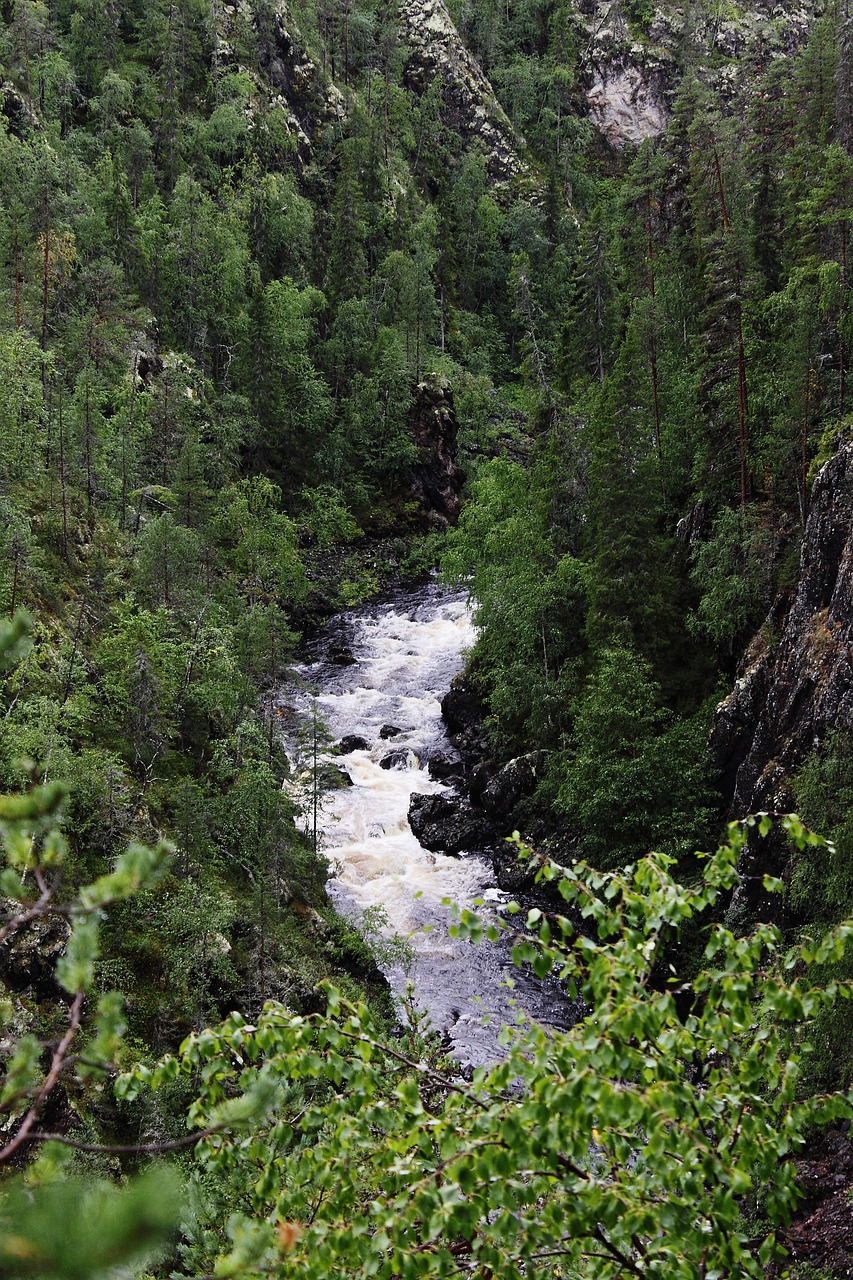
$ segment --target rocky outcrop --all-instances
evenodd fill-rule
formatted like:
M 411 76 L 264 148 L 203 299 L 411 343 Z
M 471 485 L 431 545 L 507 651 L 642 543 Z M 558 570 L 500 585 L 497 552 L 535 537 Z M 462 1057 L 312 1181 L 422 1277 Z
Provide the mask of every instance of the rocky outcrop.
M 481 694 L 470 674 L 464 671 L 454 678 L 448 691 L 441 700 L 442 716 L 452 743 L 467 762 L 482 760 L 490 756 L 490 740 L 485 724 L 486 708 Z
M 220 70 L 243 70 L 238 53 L 247 26 L 255 28 L 258 44 L 259 60 L 266 77 L 264 89 L 268 94 L 270 107 L 278 111 L 293 142 L 297 160 L 304 165 L 310 161 L 315 134 L 327 123 L 343 119 L 346 114 L 346 105 L 342 94 L 308 53 L 284 1 L 280 0 L 262 14 L 246 0 L 223 4 L 221 29 L 218 34 L 214 58 Z
M 815 1136 L 809 1143 L 806 1153 L 795 1161 L 798 1182 L 803 1197 L 792 1223 L 784 1233 L 782 1239 L 792 1258 L 812 1275 L 847 1277 L 853 1275 L 853 1204 L 850 1193 L 853 1186 L 853 1142 L 848 1121 L 840 1126 Z
M 417 460 L 412 471 L 412 487 L 414 496 L 423 513 L 424 528 L 446 529 L 457 522 L 461 503 L 460 496 L 465 474 L 457 463 L 457 425 L 451 388 L 445 379 L 434 377 L 419 384 L 411 423 L 412 437 L 417 449 Z
M 0 981 L 7 990 L 24 994 L 39 1000 L 54 999 L 59 991 L 55 974 L 56 964 L 68 944 L 70 930 L 67 920 L 59 916 L 47 915 L 35 919 L 26 926 L 11 935 L 0 949 Z M 7 899 L 2 899 L 3 908 L 11 906 Z
M 845 443 L 817 475 L 801 551 L 799 583 L 793 598 L 780 598 L 745 655 L 734 690 L 717 708 L 711 742 L 734 816 L 765 809 L 783 811 L 792 807 L 791 781 L 798 769 L 831 730 L 853 731 L 853 443 Z
M 649 4 L 646 19 L 631 18 L 622 0 L 579 0 L 574 20 L 584 47 L 585 95 L 590 117 L 613 147 L 620 149 L 660 135 L 666 130 L 684 66 L 701 67 L 701 76 L 715 95 L 735 113 L 754 89 L 753 76 L 776 57 L 788 56 L 808 40 L 816 9 L 811 0 L 752 0 L 748 5 L 719 9 Z
M 431 851 L 452 855 L 470 851 L 483 852 L 491 848 L 498 840 L 497 832 L 484 816 L 476 812 L 462 797 L 450 795 L 412 793 L 408 816 L 412 831 L 423 847 Z
M 488 816 L 496 822 L 505 824 L 523 800 L 531 796 L 542 779 L 546 757 L 544 752 L 538 751 L 514 758 L 503 765 L 494 772 L 486 766 L 485 785 L 481 791 L 475 791 L 475 782 L 472 776 L 471 794 Z M 478 776 L 478 782 L 484 780 Z
M 407 85 L 421 94 L 435 81 L 439 80 L 444 120 L 465 141 L 481 147 L 486 156 L 489 175 L 494 181 L 504 182 L 527 175 L 527 166 L 522 157 L 522 143 L 495 95 L 491 85 L 462 41 L 443 0 L 400 0 L 399 9 L 401 33 L 410 50 L 406 74 Z
M 25 138 L 35 125 L 35 118 L 26 100 L 10 82 L 6 81 L 0 84 L 0 114 L 4 119 L 9 132 L 20 139 Z
M 649 71 L 622 58 L 613 60 L 604 60 L 595 67 L 591 84 L 586 94 L 591 117 L 607 140 L 618 149 L 629 143 L 637 145 L 646 139 L 656 137 L 665 131 L 669 120 L 669 115 L 664 78 L 657 71 Z

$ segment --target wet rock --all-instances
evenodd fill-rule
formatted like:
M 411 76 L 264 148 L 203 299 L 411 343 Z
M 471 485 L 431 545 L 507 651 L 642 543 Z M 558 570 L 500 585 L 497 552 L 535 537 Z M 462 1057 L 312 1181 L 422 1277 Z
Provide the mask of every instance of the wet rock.
M 381 727 L 378 735 L 380 740 L 389 740 L 397 737 L 402 733 L 401 729 L 395 726 L 386 724 Z
M 328 661 L 336 665 L 345 666 L 350 666 L 356 664 L 357 660 L 350 649 L 344 646 L 334 646 L 329 649 L 327 653 Z
M 455 796 L 414 793 L 411 797 L 408 818 L 413 832 L 423 847 L 433 852 L 456 854 L 465 851 L 484 851 L 493 847 L 497 837 L 495 830 L 484 816 L 475 814 L 461 797 Z
M 408 770 L 411 762 L 413 758 L 413 754 L 409 748 L 398 748 L 385 755 L 379 762 L 380 768 L 387 770 Z
M 479 805 L 484 793 L 494 777 L 496 771 L 499 767 L 494 761 L 488 759 L 479 761 L 470 769 L 468 791 L 469 797 L 472 802 Z
M 427 765 L 429 774 L 432 778 L 441 781 L 460 777 L 463 772 L 463 763 L 459 757 L 449 752 L 436 752 L 428 761 Z
M 352 734 L 344 736 L 336 745 L 335 750 L 342 755 L 347 755 L 353 752 L 361 750 L 370 750 L 371 746 L 367 739 L 359 735 Z
M 479 803 L 486 813 L 494 819 L 502 819 L 509 816 L 521 800 L 532 795 L 542 778 L 546 759 L 545 753 L 540 751 L 527 754 L 511 760 L 492 775 L 479 795 Z
M 467 672 L 463 672 L 452 681 L 450 688 L 441 701 L 442 714 L 451 742 L 464 757 L 473 756 L 481 759 L 490 755 L 490 743 L 484 721 L 485 711 L 483 700 L 473 678 Z
M 535 875 L 539 864 L 536 859 L 521 858 L 515 845 L 503 841 L 498 844 L 491 853 L 491 859 L 497 883 L 500 889 L 508 893 L 517 894 L 529 892 L 534 886 Z
M 457 465 L 457 424 L 451 388 L 444 378 L 433 375 L 418 386 L 411 422 L 412 435 L 419 457 L 412 470 L 412 487 L 415 498 L 423 512 L 422 521 L 424 528 L 446 529 L 457 522 L 461 503 L 460 493 L 465 479 L 464 471 Z
M 335 771 L 337 778 L 336 784 L 338 788 L 345 788 L 352 787 L 354 783 L 347 770 L 342 766 L 336 766 Z

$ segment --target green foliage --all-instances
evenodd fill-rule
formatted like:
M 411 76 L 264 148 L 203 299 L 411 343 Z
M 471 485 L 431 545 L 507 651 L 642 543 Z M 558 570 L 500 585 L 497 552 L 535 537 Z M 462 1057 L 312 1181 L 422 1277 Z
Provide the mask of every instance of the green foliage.
M 269 4 L 20 2 L 0 5 L 3 106 L 0 137 L 0 608 L 36 612 L 32 641 L 18 616 L 3 685 L 2 780 L 29 790 L 0 804 L 8 857 L 3 892 L 28 895 L 61 856 L 71 919 L 56 988 L 24 996 L 22 1017 L 46 1021 L 17 1039 L 7 1100 L 45 1075 L 44 1042 L 59 1043 L 79 989 L 90 991 L 94 1062 L 117 1056 L 121 1019 L 103 986 L 127 986 L 133 1031 L 162 1043 L 242 1002 L 253 1015 L 269 992 L 304 991 L 354 944 L 317 945 L 298 913 L 322 905 L 323 866 L 295 832 L 274 716 L 258 699 L 282 677 L 298 609 L 328 594 L 308 579 L 299 542 L 323 549 L 409 515 L 416 383 L 437 373 L 455 394 L 463 456 L 475 483 L 445 563 L 454 580 L 471 582 L 480 630 L 474 661 L 498 733 L 553 753 L 550 789 L 602 865 L 654 842 L 681 852 L 707 821 L 700 708 L 719 661 L 729 669 L 780 580 L 780 544 L 808 515 L 808 483 L 845 421 L 853 330 L 848 271 L 852 181 L 844 45 L 829 10 L 799 52 L 771 14 L 760 69 L 715 42 L 725 4 L 685 31 L 670 130 L 659 141 L 617 154 L 603 150 L 580 91 L 589 31 L 568 0 L 454 0 L 451 13 L 524 139 L 525 178 L 495 184 L 495 157 L 457 129 L 459 104 L 440 76 L 418 85 L 392 9 L 373 0 L 297 0 L 283 18 Z M 287 1187 L 281 1211 L 307 1223 L 295 1175 L 352 1123 L 351 1165 L 333 1154 L 317 1185 L 345 1166 L 340 1224 L 304 1236 L 329 1272 L 333 1239 L 346 1267 L 374 1230 L 373 1271 L 617 1269 L 617 1260 L 570 1253 L 555 1225 L 585 1211 L 606 1235 L 628 1196 L 625 1221 L 660 1252 L 686 1228 L 687 1182 L 670 1220 L 629 1196 L 623 1158 L 644 1177 L 670 1139 L 643 1108 L 589 1155 L 592 1112 L 566 1110 L 584 1179 L 521 1149 L 518 1179 L 505 1160 L 519 1123 L 508 1075 L 488 1097 L 507 1130 L 464 1158 L 445 1122 L 457 1097 L 436 1048 L 411 1032 L 411 1061 L 431 1061 L 433 1120 L 406 1112 L 414 1088 L 388 1045 L 376 1114 L 351 1120 L 374 1048 L 302 1065 L 283 1110 L 300 1131 L 293 1167 L 282 1128 L 271 1175 L 263 1138 L 234 1158 L 237 1188 L 218 1188 L 187 1247 L 206 1269 L 288 1263 L 311 1270 L 268 1188 Z M 791 865 L 788 907 L 796 928 L 846 895 L 847 781 L 840 747 L 807 762 L 799 783 L 808 814 L 829 815 L 838 846 L 801 848 Z M 642 1077 L 629 1015 L 609 1052 L 597 1105 L 631 1105 L 617 1055 Z M 176 836 L 179 859 L 157 889 L 129 896 L 160 829 Z M 346 562 L 336 600 L 355 604 L 379 590 L 380 569 L 363 555 Z M 114 1123 L 82 1071 L 68 1080 L 82 1125 L 98 1132 Z M 546 1132 L 575 1060 L 520 1127 Z M 33 1274 L 73 1274 L 77 1244 L 63 1261 L 29 1258 Z M 651 14 L 643 0 L 627 0 L 620 13 L 639 33 Z M 391 1136 L 395 1158 L 370 1154 L 368 1125 Z M 550 1050 L 534 1036 L 533 1056 L 510 1067 L 526 1080 Z M 686 1167 L 705 1160 L 715 1117 L 708 1115 Z M 839 1040 L 824 1009 L 817 1024 L 827 1062 Z M 670 1268 L 706 1269 L 695 1238 Z M 748 85 L 751 95 L 714 102 L 709 84 Z M 537 1255 L 546 1231 L 569 1260 Z M 733 1222 L 730 1192 L 721 1191 L 720 1231 Z M 355 1084 L 346 1104 L 326 1068 Z M 682 1029 L 663 1020 L 661 1035 L 680 1045 Z M 682 1102 L 706 1098 L 682 1078 Z
M 543 737 L 560 726 L 566 676 L 572 674 L 571 660 L 578 655 L 584 614 L 586 582 L 585 566 L 570 555 L 559 556 L 547 523 L 547 510 L 536 488 L 536 479 L 516 464 L 499 458 L 482 467 L 472 488 L 473 501 L 464 509 L 458 529 L 451 532 L 442 569 L 453 581 L 469 584 L 476 603 L 475 621 L 482 630 L 474 653 L 490 687 L 490 705 L 501 726 L 515 734 L 537 725 Z
M 792 929 L 800 930 L 828 926 L 846 917 L 853 909 L 853 773 L 851 763 L 849 734 L 836 730 L 804 765 L 795 779 L 794 792 L 798 806 L 807 819 L 819 817 L 830 837 L 830 843 L 823 847 L 802 849 L 791 861 L 786 871 L 788 885 L 787 902 Z M 837 1009 L 821 1011 L 816 1019 L 813 1036 L 815 1051 L 809 1063 L 809 1082 L 812 1088 L 835 1087 L 853 1081 L 853 1059 L 846 1020 Z M 826 967 L 826 980 L 845 981 L 851 979 L 851 960 L 846 956 L 840 963 Z
M 459 1267 L 502 1275 L 621 1276 L 626 1269 L 660 1277 L 726 1274 L 763 1277 L 798 1197 L 791 1158 L 802 1148 L 805 1126 L 851 1113 L 847 1095 L 800 1099 L 801 1022 L 851 992 L 847 985 L 812 986 L 808 968 L 842 954 L 853 933 L 853 922 L 786 951 L 777 927 L 764 925 L 740 938 L 718 923 L 707 926 L 704 965 L 687 988 L 659 964 L 681 927 L 712 915 L 715 903 L 739 884 L 738 860 L 754 820 L 730 827 L 728 842 L 706 859 L 699 882 L 687 889 L 671 878 L 671 860 L 658 853 L 609 876 L 580 865 L 570 871 L 544 860 L 538 873 L 585 923 L 580 931 L 562 914 L 530 910 L 515 945 L 515 960 L 574 985 L 589 1011 L 568 1033 L 524 1023 L 504 1033 L 505 1059 L 464 1081 L 447 1069 L 415 1024 L 403 1040 L 386 1041 L 366 1005 L 350 1003 L 329 986 L 326 1014 L 297 1018 L 272 1001 L 253 1025 L 238 1014 L 186 1040 L 177 1055 L 124 1075 L 117 1084 L 124 1097 L 186 1074 L 204 1082 L 188 1119 L 199 1131 L 216 1130 L 198 1143 L 197 1197 L 226 1181 L 241 1196 L 222 1233 L 202 1208 L 207 1226 L 183 1246 L 186 1272 L 257 1276 L 286 1264 L 289 1274 L 311 1276 L 442 1276 Z M 500 928 L 462 910 L 455 933 L 475 938 Z M 824 843 L 793 817 L 783 823 L 798 849 Z M 763 1229 L 751 1231 L 743 1209 L 760 1198 Z
M 0 834 L 4 856 L 0 884 L 4 906 L 0 920 L 5 977 L 28 969 L 27 950 L 58 935 L 60 953 L 54 975 L 64 994 L 53 1014 L 63 1031 L 45 1043 L 35 1032 L 38 1025 L 24 1005 L 7 997 L 0 1008 L 5 1050 L 0 1074 L 1 1166 L 15 1168 L 28 1145 L 46 1143 L 25 1176 L 0 1183 L 0 1260 L 5 1274 L 74 1280 L 108 1274 L 117 1265 L 141 1264 L 159 1255 L 177 1225 L 177 1184 L 166 1170 L 155 1171 L 120 1192 L 111 1186 L 68 1177 L 67 1148 L 45 1137 L 44 1115 L 61 1085 L 65 1098 L 78 1104 L 92 1082 L 99 1093 L 123 1045 L 122 997 L 114 991 L 100 994 L 84 1053 L 78 1056 L 88 996 L 94 995 L 101 918 L 106 908 L 152 886 L 164 872 L 170 849 L 164 843 L 154 848 L 135 843 L 117 859 L 112 870 L 60 899 L 68 843 L 61 828 L 65 788 L 52 784 L 0 797 Z M 0 658 L 10 661 L 30 625 L 21 614 L 0 633 Z
M 696 546 L 693 558 L 693 577 L 702 592 L 693 623 L 718 645 L 733 647 L 735 640 L 741 640 L 760 620 L 768 603 L 766 585 L 766 561 L 762 562 L 760 551 L 761 530 L 753 513 L 724 507 L 716 521 L 710 538 Z
M 307 507 L 305 522 L 309 532 L 319 546 L 326 547 L 336 543 L 352 541 L 362 533 L 338 491 L 332 485 L 322 485 L 315 488 L 303 488 L 301 496 Z
M 712 827 L 711 791 L 704 759 L 706 730 L 704 718 L 677 720 L 661 704 L 660 689 L 651 678 L 650 667 L 631 649 L 604 649 L 578 703 L 566 754 L 555 759 L 551 771 L 559 781 L 557 804 L 580 837 L 585 850 L 596 866 L 611 867 L 625 858 L 641 857 L 652 846 L 676 855 L 684 855 L 706 839 Z
M 32 1276 L 44 1280 L 96 1280 L 114 1274 L 117 1266 L 133 1268 L 135 1272 L 158 1261 L 165 1254 L 177 1224 L 179 1182 L 166 1168 L 160 1168 L 141 1177 L 121 1191 L 108 1183 L 75 1180 L 51 1181 L 36 1187 L 14 1185 L 0 1201 L 0 1256 L 5 1274 L 22 1278 Z

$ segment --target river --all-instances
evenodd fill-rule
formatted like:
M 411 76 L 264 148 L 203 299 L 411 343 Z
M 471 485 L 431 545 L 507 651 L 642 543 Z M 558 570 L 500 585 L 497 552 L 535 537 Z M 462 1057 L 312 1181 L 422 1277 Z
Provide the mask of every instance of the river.
M 489 859 L 474 852 L 456 858 L 426 851 L 413 835 L 407 818 L 411 793 L 452 792 L 452 785 L 432 779 L 427 766 L 431 757 L 453 755 L 442 721 L 440 703 L 475 636 L 465 595 L 434 582 L 397 594 L 391 602 L 366 606 L 336 616 L 312 642 L 296 673 L 305 690 L 299 697 L 306 712 L 315 698 L 318 717 L 332 741 L 355 735 L 364 741 L 334 758 L 353 784 L 325 793 L 318 814 L 319 842 L 334 871 L 328 891 L 345 916 L 380 908 L 386 920 L 385 931 L 408 940 L 412 958 L 405 964 L 391 960 L 382 967 L 398 995 L 412 979 L 417 1004 L 428 1012 L 433 1028 L 448 1035 L 459 1060 L 475 1066 L 499 1057 L 498 1030 L 523 1014 L 554 1024 L 570 1020 L 569 1006 L 554 983 L 542 983 L 512 966 L 509 940 L 477 946 L 452 938 L 447 901 L 497 913 L 508 896 L 497 889 Z

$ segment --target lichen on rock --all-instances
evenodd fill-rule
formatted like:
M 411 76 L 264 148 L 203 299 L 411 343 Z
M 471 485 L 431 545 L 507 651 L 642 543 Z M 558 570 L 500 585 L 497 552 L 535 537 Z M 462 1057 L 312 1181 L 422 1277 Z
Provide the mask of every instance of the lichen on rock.
M 792 802 L 791 781 L 800 767 L 832 730 L 853 731 L 853 443 L 845 443 L 817 475 L 802 544 L 799 583 L 793 598 L 780 596 L 765 624 L 747 650 L 734 690 L 717 708 L 711 737 L 717 763 L 731 797 L 732 815 L 738 817 L 760 809 L 790 809 Z
M 606 138 L 618 149 L 627 143 L 638 144 L 646 139 L 656 137 L 665 131 L 669 120 L 669 111 L 655 78 L 643 73 L 638 66 L 617 60 L 599 66 L 587 94 L 591 117 Z
M 465 46 L 442 0 L 399 0 L 399 15 L 401 32 L 410 49 L 406 80 L 414 90 L 422 92 L 438 78 L 446 120 L 466 142 L 480 144 L 486 155 L 489 176 L 497 183 L 527 177 L 528 168 L 523 156 L 523 143 L 497 99 L 491 84 Z

